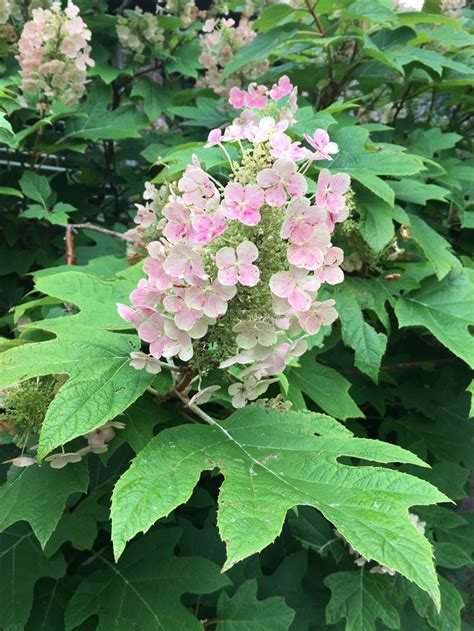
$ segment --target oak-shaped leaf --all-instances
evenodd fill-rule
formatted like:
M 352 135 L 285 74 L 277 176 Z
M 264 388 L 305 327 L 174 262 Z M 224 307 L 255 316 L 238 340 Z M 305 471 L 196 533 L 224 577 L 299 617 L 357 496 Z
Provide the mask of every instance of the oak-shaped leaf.
M 335 624 L 342 618 L 346 619 L 345 631 L 376 631 L 376 620 L 380 619 L 386 627 L 393 629 L 400 629 L 400 623 L 399 614 L 390 599 L 393 589 L 390 578 L 370 573 L 365 567 L 359 570 L 338 572 L 330 575 L 324 580 L 325 585 L 331 590 L 331 598 L 326 608 L 326 620 L 329 625 Z
M 45 341 L 25 344 L 11 349 L 0 355 L 0 387 L 9 386 L 23 379 L 54 374 L 65 374 L 70 376 L 49 407 L 41 431 L 38 454 L 41 459 L 53 449 L 106 423 L 128 408 L 146 389 L 154 376 L 129 366 L 130 351 L 139 349 L 139 336 L 116 332 L 112 329 L 124 328 L 124 323 L 117 314 L 116 303 L 126 301 L 134 283 L 128 278 L 105 280 L 80 272 L 65 272 L 41 278 L 36 282 L 36 289 L 44 294 L 57 297 L 67 303 L 77 305 L 81 311 L 76 314 L 42 320 L 29 325 L 29 329 L 39 329 L 55 334 L 56 338 Z
M 88 472 L 86 462 L 60 469 L 52 469 L 49 465 L 37 466 L 31 466 L 20 471 L 19 475 L 12 480 L 0 486 L 0 504 L 2 508 L 0 515 L 0 532 L 19 521 L 27 521 L 30 525 L 41 545 L 44 548 L 56 527 L 62 515 L 66 501 L 71 494 L 77 492 L 86 492 L 88 484 Z
M 440 282 L 435 278 L 431 277 L 423 281 L 421 288 L 402 296 L 396 305 L 395 312 L 401 327 L 412 326 L 424 326 L 445 346 L 472 367 L 474 367 L 474 340 L 468 328 L 474 323 L 474 270 L 464 268 L 458 271 L 453 271 Z
M 242 584 L 231 598 L 225 592 L 221 593 L 217 606 L 217 626 L 216 631 L 236 631 L 244 626 L 247 631 L 288 631 L 295 615 L 293 610 L 286 605 L 284 597 L 278 596 L 273 596 L 263 600 L 257 599 L 257 579 L 252 579 Z
M 118 564 L 114 564 L 101 554 L 97 556 L 104 567 L 87 576 L 81 583 L 67 606 L 65 618 L 65 630 L 69 631 L 79 626 L 93 615 L 98 617 L 97 631 L 128 631 L 133 628 L 142 631 L 174 631 L 181 629 L 188 631 L 198 631 L 203 629 L 202 625 L 180 601 L 184 594 L 202 594 L 211 593 L 229 585 L 231 581 L 219 571 L 219 567 L 207 559 L 199 557 L 177 557 L 173 552 L 182 533 L 178 528 L 159 530 L 139 540 L 130 546 Z
M 0 628 L 4 631 L 17 631 L 23 628 L 28 619 L 32 605 L 34 588 L 37 581 L 43 577 L 59 578 L 65 574 L 66 565 L 61 554 L 56 555 L 50 559 L 45 558 L 37 541 L 31 530 L 24 524 L 16 524 L 2 534 L 0 541 L 0 575 L 2 579 L 0 617 Z
M 307 412 L 281 413 L 250 406 L 236 412 L 223 422 L 208 426 L 191 424 L 164 430 L 137 455 L 130 468 L 117 483 L 112 498 L 112 536 L 116 557 L 121 556 L 127 541 L 138 533 L 147 531 L 153 523 L 189 499 L 202 471 L 218 468 L 224 477 L 219 497 L 218 524 L 220 535 L 227 547 L 227 560 L 223 569 L 265 548 L 280 534 L 288 509 L 298 505 L 310 505 L 320 510 L 335 526 L 349 543 L 365 557 L 398 571 L 427 591 L 439 603 L 439 594 L 430 543 L 415 529 L 408 516 L 408 507 L 446 501 L 446 497 L 427 482 L 392 469 L 339 462 L 341 457 L 357 458 L 371 462 L 424 464 L 417 456 L 397 446 L 374 440 L 355 438 L 349 430 L 329 416 Z

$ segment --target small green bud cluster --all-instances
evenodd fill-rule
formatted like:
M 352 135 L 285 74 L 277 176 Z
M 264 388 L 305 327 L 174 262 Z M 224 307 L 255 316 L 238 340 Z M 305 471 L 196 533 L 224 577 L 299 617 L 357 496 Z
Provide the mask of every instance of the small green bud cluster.
M 25 381 L 16 386 L 3 391 L 1 405 L 3 412 L 0 417 L 5 422 L 15 431 L 14 442 L 20 447 L 25 447 L 29 440 L 38 434 L 42 426 L 48 408 L 54 396 L 56 383 L 54 378 L 44 377 Z

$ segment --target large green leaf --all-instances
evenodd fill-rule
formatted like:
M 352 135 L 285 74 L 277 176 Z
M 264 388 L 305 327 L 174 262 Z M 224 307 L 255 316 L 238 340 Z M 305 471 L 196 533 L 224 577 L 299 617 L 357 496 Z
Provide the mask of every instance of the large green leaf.
M 474 340 L 468 328 L 473 324 L 474 304 L 474 270 L 468 269 L 463 269 L 459 271 L 453 271 L 440 282 L 435 278 L 431 277 L 423 282 L 421 288 L 405 295 L 397 302 L 395 312 L 401 327 L 412 326 L 424 326 L 443 344 L 472 367 L 474 367 Z
M 68 140 L 77 138 L 90 140 L 140 138 L 139 130 L 149 127 L 146 115 L 137 111 L 134 107 L 123 105 L 119 108 L 112 111 L 108 110 L 111 99 L 111 88 L 97 82 L 89 93 L 87 100 L 81 109 L 79 117 L 71 119 L 68 123 L 66 133 L 58 142 L 63 143 Z
M 38 455 L 41 459 L 51 450 L 102 425 L 127 409 L 146 389 L 153 377 L 144 371 L 137 371 L 129 366 L 129 352 L 139 348 L 139 341 L 136 335 L 116 333 L 108 330 L 125 326 L 116 312 L 116 303 L 126 301 L 134 284 L 133 279 L 116 279 L 109 282 L 81 272 L 67 272 L 41 278 L 36 283 L 37 290 L 45 294 L 55 296 L 67 303 L 77 304 L 80 309 L 78 314 L 44 320 L 30 325 L 57 335 L 54 339 L 42 342 L 25 344 L 7 351 L 0 356 L 0 387 L 8 386 L 22 379 L 51 374 L 66 374 L 70 377 L 62 387 L 48 409 L 41 432 Z
M 382 358 L 385 352 L 388 337 L 383 333 L 376 331 L 364 318 L 356 286 L 354 291 L 349 281 L 337 287 L 335 294 L 337 308 L 341 325 L 342 336 L 344 343 L 355 351 L 355 366 L 368 375 L 377 383 L 378 375 Z
M 142 631 L 200 631 L 203 626 L 179 600 L 185 593 L 208 594 L 230 584 L 229 578 L 219 572 L 218 566 L 205 558 L 195 557 L 178 557 L 172 554 L 181 534 L 178 529 L 162 529 L 132 544 L 117 566 L 99 553 L 98 557 L 104 567 L 83 580 L 68 605 L 65 618 L 65 631 L 76 628 L 93 615 L 98 616 L 97 631 L 128 631 L 133 628 Z
M 362 417 L 363 413 L 358 407 L 348 392 L 351 384 L 348 380 L 333 369 L 314 360 L 314 353 L 310 352 L 304 355 L 299 362 L 300 368 L 292 368 L 288 370 L 288 379 L 292 387 L 297 389 L 304 393 L 324 411 L 337 418 L 342 419 Z
M 376 195 L 392 206 L 394 202 L 394 194 L 392 188 L 379 177 L 381 176 L 402 177 L 418 173 L 424 169 L 422 159 L 418 156 L 406 153 L 394 147 L 378 147 L 374 146 L 367 148 L 369 137 L 369 131 L 361 127 L 349 126 L 340 129 L 330 138 L 338 143 L 340 151 L 334 159 L 331 166 L 334 171 L 347 173 Z
M 247 631 L 287 631 L 290 627 L 295 614 L 286 604 L 284 598 L 280 596 L 271 597 L 264 600 L 257 600 L 257 580 L 249 580 L 241 585 L 231 598 L 223 591 L 220 596 L 217 607 L 217 631 L 237 631 L 243 628 Z
M 3 631 L 18 631 L 24 628 L 29 616 L 33 601 L 33 593 L 36 582 L 42 577 L 48 577 L 59 578 L 65 574 L 66 566 L 62 555 L 57 555 L 50 559 L 45 558 L 30 529 L 24 524 L 17 524 L 4 533 L 0 539 L 0 566 L 1 588 L 0 627 Z
M 380 619 L 386 626 L 392 629 L 400 629 L 400 623 L 399 614 L 389 599 L 393 588 L 390 583 L 390 579 L 369 573 L 368 569 L 363 568 L 359 570 L 338 572 L 327 576 L 324 582 L 331 591 L 331 598 L 326 609 L 326 618 L 328 625 L 336 624 L 341 618 L 346 618 L 345 631 L 376 631 L 376 619 Z
M 85 462 L 58 470 L 53 469 L 47 465 L 40 467 L 32 466 L 22 471 L 13 481 L 5 483 L 0 489 L 0 532 L 18 521 L 27 520 L 43 548 L 56 527 L 63 511 L 67 499 L 73 492 L 86 492 L 88 484 L 88 471 Z
M 450 251 L 451 247 L 449 243 L 432 228 L 422 219 L 416 215 L 409 214 L 410 224 L 410 236 L 422 249 L 426 257 L 432 265 L 439 280 L 441 280 L 452 270 L 461 268 L 461 263 Z
M 288 510 L 300 504 L 315 506 L 332 522 L 350 544 L 363 555 L 398 571 L 427 591 L 438 603 L 439 595 L 430 544 L 412 524 L 408 516 L 408 507 L 445 501 L 446 497 L 427 482 L 388 468 L 342 464 L 338 459 L 344 456 L 383 463 L 398 462 L 422 465 L 418 457 L 394 445 L 373 440 L 355 438 L 350 431 L 330 417 L 307 412 L 282 414 L 251 406 L 235 413 L 223 423 L 206 426 L 189 424 L 162 431 L 140 452 L 114 489 L 112 504 L 112 536 L 117 557 L 123 552 L 126 542 L 139 532 L 146 532 L 152 524 L 189 499 L 203 470 L 219 469 L 225 478 L 219 496 L 218 524 L 220 535 L 227 547 L 227 559 L 224 569 L 264 548 L 280 533 Z

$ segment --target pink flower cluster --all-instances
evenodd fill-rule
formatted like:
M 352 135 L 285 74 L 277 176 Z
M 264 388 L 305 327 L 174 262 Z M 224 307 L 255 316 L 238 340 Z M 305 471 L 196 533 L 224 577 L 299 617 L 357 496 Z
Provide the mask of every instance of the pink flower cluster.
M 269 90 L 264 86 L 250 85 L 248 90 L 233 89 L 230 98 L 233 107 L 244 107 L 242 114 L 223 133 L 219 130 L 210 131 L 208 144 L 224 147 L 223 142 L 232 142 L 243 152 L 240 163 L 231 162 L 228 182 L 220 182 L 207 173 L 195 156 L 171 191 L 159 217 L 154 219 L 156 191 L 147 183 L 145 205 L 139 207 L 139 223 L 157 222 L 160 238 L 150 243 L 143 268 L 148 278 L 141 279 L 130 297 L 132 306 L 118 305 L 121 316 L 135 326 L 141 339 L 148 343 L 151 358 L 169 360 L 176 357 L 185 362 L 192 361 L 196 342 L 201 349 L 216 345 L 220 335 L 232 336 L 232 352 L 220 358 L 220 367 L 239 380 L 228 387 L 234 406 L 239 407 L 262 394 L 292 360 L 301 355 L 307 348 L 306 337 L 316 334 L 322 325 L 332 323 L 337 317 L 333 300 L 318 300 L 318 291 L 323 284 L 333 285 L 343 281 L 343 251 L 330 243 L 335 224 L 347 218 L 345 195 L 350 185 L 349 176 L 343 173 L 331 174 L 327 168 L 320 169 L 315 194 L 308 194 L 307 170 L 318 160 L 328 160 L 339 150 L 323 129 L 306 136 L 307 148 L 286 133 L 296 110 L 296 92 L 286 76 Z M 135 367 L 147 367 L 146 356 L 140 355 L 139 366 L 135 356 L 132 361 Z M 267 116 L 267 105 L 279 113 L 276 118 Z
M 198 59 L 205 69 L 205 75 L 197 81 L 197 86 L 213 88 L 214 92 L 222 96 L 227 96 L 231 87 L 241 85 L 240 76 L 255 78 L 265 73 L 268 67 L 268 62 L 253 62 L 240 69 L 238 74 L 232 75 L 224 80 L 222 74 L 225 67 L 233 58 L 238 50 L 253 40 L 257 36 L 248 19 L 242 18 L 236 27 L 234 19 L 210 19 L 205 21 L 201 38 L 201 53 Z
M 50 9 L 35 8 L 32 13 L 32 20 L 25 24 L 19 43 L 19 53 L 17 57 L 21 67 L 22 89 L 24 93 L 40 95 L 47 99 L 58 99 L 69 105 L 78 101 L 84 93 L 86 81 L 87 66 L 94 66 L 94 61 L 89 57 L 90 49 L 89 42 L 91 35 L 80 15 L 78 7 L 69 1 L 67 8 L 63 11 L 59 2 L 52 2 Z

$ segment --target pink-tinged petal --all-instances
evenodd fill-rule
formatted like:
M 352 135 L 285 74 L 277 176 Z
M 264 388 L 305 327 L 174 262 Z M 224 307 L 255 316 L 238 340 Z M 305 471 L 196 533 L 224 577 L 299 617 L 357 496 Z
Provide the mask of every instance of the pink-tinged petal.
M 236 250 L 239 263 L 253 263 L 258 257 L 258 250 L 254 243 L 247 240 L 239 244 Z
M 295 281 L 292 275 L 287 272 L 278 272 L 271 276 L 270 283 L 270 288 L 273 294 L 281 298 L 287 298 L 293 290 L 295 286 Z
M 289 177 L 296 173 L 297 167 L 294 161 L 288 158 L 278 158 L 275 162 L 271 170 L 283 181 L 287 181 Z
M 209 292 L 206 297 L 203 309 L 204 313 L 209 317 L 214 318 L 218 318 L 226 313 L 227 309 L 227 302 L 214 292 Z
M 288 300 L 290 305 L 298 311 L 304 312 L 310 309 L 311 303 L 311 297 L 306 293 L 300 289 L 296 288 L 288 294 Z
M 127 322 L 131 323 L 137 326 L 139 321 L 139 317 L 135 311 L 135 310 L 128 306 L 117 302 L 117 310 L 121 318 Z
M 244 225 L 250 226 L 254 226 L 259 224 L 261 220 L 261 215 L 258 210 L 248 209 L 250 210 L 245 210 L 241 212 L 238 218 Z
M 264 193 L 260 187 L 254 184 L 250 184 L 245 186 L 244 194 L 244 198 L 245 206 L 248 206 L 256 210 L 260 209 L 264 202 Z
M 256 285 L 259 281 L 260 277 L 260 271 L 258 267 L 252 264 L 244 264 L 239 267 L 238 279 L 241 285 L 252 287 Z
M 317 185 L 319 190 L 324 190 L 328 189 L 330 181 L 331 181 L 331 175 L 328 169 L 322 169 L 320 172 L 318 179 Z
M 351 179 L 349 175 L 345 173 L 339 173 L 331 177 L 331 191 L 337 193 L 342 194 L 346 193 L 350 186 Z
M 228 100 L 231 105 L 237 109 L 241 109 L 244 105 L 245 101 L 246 93 L 242 90 L 237 87 L 231 87 L 229 94 L 229 98 Z
M 344 274 L 341 268 L 337 267 L 329 267 L 324 270 L 324 279 L 328 284 L 333 285 L 343 282 L 344 278 Z
M 221 285 L 218 281 L 213 281 L 213 287 L 214 291 L 225 301 L 229 301 L 234 298 L 237 292 L 236 288 L 232 286 L 225 286 Z
M 324 258 L 325 265 L 338 266 L 343 262 L 344 258 L 344 253 L 342 249 L 338 247 L 333 246 L 329 248 Z
M 273 207 L 280 207 L 285 204 L 286 200 L 286 195 L 284 191 L 281 187 L 269 188 L 265 193 L 265 200 L 267 204 Z
M 161 336 L 154 341 L 150 343 L 149 350 L 151 355 L 156 358 L 159 358 L 163 356 L 165 347 L 165 337 Z
M 294 173 L 291 177 L 287 179 L 285 183 L 287 191 L 293 197 L 302 196 L 306 193 L 307 189 L 307 183 L 303 175 L 299 173 Z
M 276 173 L 274 173 L 272 169 L 266 168 L 258 173 L 257 178 L 257 182 L 261 187 L 265 188 L 272 187 L 278 185 L 280 180 Z
M 232 286 L 237 284 L 238 280 L 238 273 L 236 267 L 227 267 L 229 268 L 219 269 L 218 272 L 218 279 L 221 284 L 227 286 Z
M 331 213 L 338 213 L 344 210 L 345 205 L 345 201 L 344 196 L 338 193 L 328 192 L 326 198 L 327 206 Z
M 307 270 L 314 270 L 320 267 L 323 263 L 323 255 L 318 249 L 314 248 L 310 245 L 297 246 L 295 245 L 290 245 L 287 255 L 289 263 L 298 267 L 301 267 Z
M 216 264 L 219 269 L 227 268 L 236 265 L 236 257 L 234 249 L 226 246 L 219 249 L 215 256 L 215 260 Z
M 192 329 L 200 315 L 200 312 L 192 309 L 187 308 L 183 308 L 175 315 L 174 320 L 175 323 L 178 328 L 184 331 L 188 331 Z
M 317 129 L 314 133 L 313 137 L 316 144 L 315 148 L 320 148 L 325 149 L 328 144 L 330 139 L 328 134 L 325 130 L 321 129 Z
M 138 330 L 138 334 L 140 338 L 144 341 L 149 343 L 154 341 L 160 336 L 162 332 L 162 328 L 153 322 L 152 318 L 139 325 Z
M 222 135 L 222 131 L 219 129 L 214 129 L 209 133 L 207 143 L 204 147 L 211 147 L 216 145 L 220 143 L 221 141 Z

